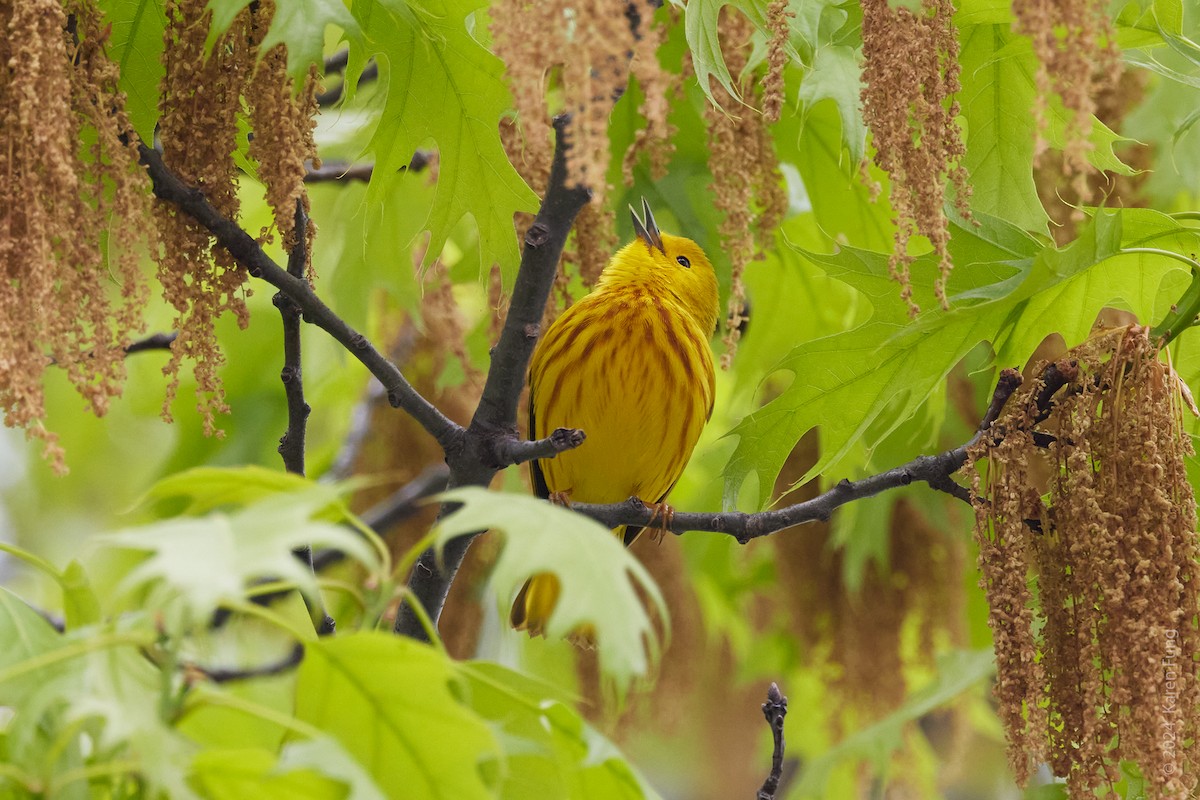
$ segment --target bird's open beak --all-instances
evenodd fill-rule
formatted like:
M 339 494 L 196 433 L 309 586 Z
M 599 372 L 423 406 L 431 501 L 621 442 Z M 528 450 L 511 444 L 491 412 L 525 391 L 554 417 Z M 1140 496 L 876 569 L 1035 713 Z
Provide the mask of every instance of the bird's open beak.
M 656 248 L 665 255 L 665 250 L 660 233 L 647 200 L 643 198 L 642 203 L 644 218 L 644 223 L 631 204 L 630 208 L 633 226 L 637 236 L 651 248 Z

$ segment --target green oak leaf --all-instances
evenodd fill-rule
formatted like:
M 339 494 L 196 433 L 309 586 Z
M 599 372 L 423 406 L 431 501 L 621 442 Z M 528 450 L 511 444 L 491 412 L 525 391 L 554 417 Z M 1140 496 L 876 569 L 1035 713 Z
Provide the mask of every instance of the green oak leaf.
M 493 760 L 499 755 L 496 739 L 486 722 L 463 705 L 452 687 L 456 680 L 455 664 L 448 656 L 428 645 L 390 634 L 363 632 L 309 643 L 297 677 L 295 717 L 319 728 L 335 739 L 366 769 L 385 796 L 463 800 L 493 797 L 479 769 L 481 762 Z
M 478 0 L 425 0 L 421 4 L 390 0 L 366 0 L 352 7 L 366 37 L 365 47 L 352 46 L 345 81 L 352 86 L 369 56 L 380 64 L 381 79 L 387 81 L 387 94 L 378 126 L 366 149 L 374 155 L 375 167 L 368 193 L 368 204 L 380 200 L 419 147 L 434 141 L 438 150 L 438 179 L 433 201 L 422 228 L 430 233 L 424 264 L 437 258 L 456 224 L 468 214 L 478 227 L 481 270 L 499 262 L 508 285 L 512 285 L 519 256 L 513 218 L 515 212 L 535 210 L 538 200 L 508 160 L 499 138 L 499 121 L 511 106 L 510 94 L 502 79 L 503 63 L 472 38 L 466 19 L 484 4 Z
M 152 141 L 158 117 L 159 88 L 165 72 L 161 60 L 163 48 L 163 34 L 166 21 L 161 0 L 100 0 L 99 5 L 111 27 L 111 33 L 108 41 L 107 54 L 121 69 L 117 87 L 126 94 L 126 110 L 136 133 L 146 142 Z
M 275 3 L 275 12 L 267 33 L 263 39 L 260 52 L 265 53 L 278 44 L 286 44 L 288 52 L 287 71 L 298 84 L 307 76 L 310 64 L 323 64 L 326 28 L 330 25 L 341 30 L 345 36 L 353 41 L 359 40 L 359 30 L 357 22 L 341 0 L 286 0 Z M 210 0 L 208 7 L 213 16 L 206 47 L 211 48 L 222 33 L 226 31 L 236 17 L 253 0 Z
M 821 425 L 822 457 L 800 481 L 806 481 L 841 460 L 859 440 L 870 450 L 914 413 L 957 363 L 980 342 L 991 343 L 1002 366 L 1022 366 L 1045 335 L 1059 332 L 1071 346 L 1085 338 L 1101 308 L 1114 304 L 1131 310 L 1144 322 L 1156 320 L 1187 285 L 1187 267 L 1167 255 L 1121 253 L 1124 248 L 1156 248 L 1181 253 L 1200 251 L 1200 233 L 1156 212 L 1142 209 L 1097 210 L 1076 241 L 1060 249 L 1039 242 L 1009 223 L 980 216 L 981 228 L 955 223 L 950 248 L 958 267 L 950 284 L 955 306 L 949 311 L 931 310 L 915 324 L 907 323 L 887 269 L 888 254 L 846 247 L 832 255 L 807 253 L 830 274 L 864 293 L 876 307 L 875 317 L 861 327 L 798 346 L 776 366 L 795 375 L 791 385 L 772 401 L 746 417 L 731 433 L 740 439 L 725 471 L 725 505 L 734 508 L 746 478 L 757 475 L 758 503 L 765 502 L 787 454 L 806 431 Z M 933 255 L 925 255 L 912 265 L 917 301 L 927 308 L 935 308 L 930 292 L 936 267 Z

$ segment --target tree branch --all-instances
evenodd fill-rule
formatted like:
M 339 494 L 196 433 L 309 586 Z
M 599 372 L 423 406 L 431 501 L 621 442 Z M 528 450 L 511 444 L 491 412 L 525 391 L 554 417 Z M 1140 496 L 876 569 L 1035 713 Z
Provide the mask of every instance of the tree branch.
M 362 181 L 369 182 L 373 175 L 374 163 L 363 163 L 359 164 L 343 161 L 322 162 L 322 167 L 314 168 L 310 163 L 306 163 L 306 173 L 304 179 L 306 183 Z M 434 152 L 426 150 L 417 150 L 405 169 L 410 172 L 421 172 L 434 160 Z
M 259 677 L 278 675 L 286 672 L 298 666 L 304 658 L 305 652 L 303 644 L 297 643 L 288 654 L 277 661 L 260 666 L 241 669 L 207 668 L 192 663 L 186 664 L 184 668 L 188 672 L 199 675 L 215 683 L 222 683 Z
M 776 683 L 771 682 L 767 694 L 767 702 L 762 705 L 762 711 L 772 731 L 774 743 L 770 773 L 757 793 L 756 800 L 774 800 L 779 787 L 782 771 L 785 746 L 783 729 L 787 708 L 787 698 L 782 695 Z
M 558 268 L 558 261 L 576 216 L 592 195 L 588 189 L 567 184 L 566 155 L 567 145 L 564 133 L 570 118 L 564 115 L 555 119 L 556 141 L 554 158 L 546 193 L 534 223 L 528 230 L 504 328 L 495 348 L 482 395 L 465 436 L 453 447 L 445 448 L 450 472 L 449 486 L 488 485 L 497 470 L 544 446 L 541 442 L 522 449 L 516 429 L 517 406 L 529 360 L 540 333 L 540 323 Z M 420 603 L 436 626 L 450 587 L 474 536 L 457 537 L 446 544 L 439 556 L 431 549 L 421 555 L 408 579 L 412 597 Z M 399 608 L 393 628 L 397 633 L 422 640 L 428 638 L 420 619 L 406 599 Z M 444 516 L 453 507 L 443 506 L 440 513 Z
M 782 508 L 755 513 L 729 512 L 722 513 L 674 512 L 665 523 L 665 529 L 677 534 L 689 531 L 707 531 L 729 534 L 742 543 L 808 522 L 828 520 L 833 511 L 842 505 L 916 482 L 924 482 L 932 488 L 952 495 L 969 504 L 973 501 L 968 490 L 950 477 L 966 463 L 969 448 L 976 444 L 991 427 L 1005 404 L 1022 382 L 1020 373 L 1012 368 L 1002 372 L 988 409 L 975 434 L 969 442 L 937 455 L 922 455 L 905 464 L 876 475 L 852 482 L 844 479 L 831 489 L 810 500 Z M 600 522 L 609 528 L 625 525 L 664 529 L 663 515 L 659 509 L 647 505 L 636 497 L 623 502 L 605 505 L 573 503 L 571 509 Z M 1052 391 L 1045 402 L 1051 402 Z
M 125 348 L 125 352 L 126 356 L 141 352 L 153 350 L 169 350 L 177 337 L 177 332 L 172 331 L 170 332 L 161 332 L 150 335 L 142 339 L 133 342 Z
M 325 92 L 319 93 L 316 98 L 318 106 L 322 108 L 336 104 L 343 97 L 345 90 L 345 80 Z M 335 54 L 326 60 L 326 74 L 343 73 L 348 62 L 348 51 L 342 51 Z M 356 85 L 359 87 L 378 78 L 379 70 L 378 65 L 375 61 L 371 61 L 363 68 Z
M 199 190 L 187 185 L 165 165 L 160 154 L 139 141 L 140 160 L 150 175 L 155 195 L 174 204 L 208 230 L 248 271 L 251 276 L 263 279 L 281 291 L 300 308 L 303 319 L 325 330 L 376 376 L 385 387 L 391 405 L 405 410 L 435 438 L 444 449 L 457 448 L 465 430 L 450 420 L 412 387 L 397 367 L 387 359 L 361 334 L 355 331 L 319 298 L 305 280 L 295 277 L 277 265 L 249 234 L 214 208 Z
M 305 472 L 305 454 L 306 422 L 311 410 L 304 397 L 301 355 L 301 310 L 282 290 L 273 295 L 273 303 L 280 311 L 283 327 L 284 364 L 280 375 L 284 388 L 288 410 L 288 426 L 279 443 L 278 450 L 287 471 L 303 476 Z M 307 256 L 306 242 L 308 219 L 301 199 L 297 199 L 294 230 L 295 242 L 289 255 L 287 273 L 304 281 Z
M 556 428 L 550 436 L 540 440 L 521 440 L 515 437 L 502 439 L 497 445 L 495 453 L 501 463 L 505 465 L 521 464 L 535 459 L 551 458 L 563 452 L 576 448 L 582 444 L 586 437 L 585 431 L 578 429 Z

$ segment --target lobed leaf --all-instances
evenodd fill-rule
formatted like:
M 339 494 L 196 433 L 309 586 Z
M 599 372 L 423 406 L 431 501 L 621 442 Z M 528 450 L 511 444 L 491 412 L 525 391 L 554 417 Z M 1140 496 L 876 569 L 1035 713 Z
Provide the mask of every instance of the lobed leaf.
M 638 592 L 648 597 L 660 617 L 666 620 L 666 608 L 661 593 L 642 564 L 624 548 L 612 532 L 592 520 L 533 497 L 464 487 L 441 494 L 443 501 L 463 504 L 437 524 L 436 542 L 439 548 L 452 538 L 492 528 L 504 533 L 504 545 L 493 568 L 491 584 L 505 614 L 521 586 L 532 576 L 553 572 L 562 586 L 558 602 L 547 623 L 546 634 L 551 637 L 564 637 L 584 625 L 594 630 L 602 672 L 624 687 L 632 677 L 646 675 L 652 658 L 658 655 L 657 638 Z
M 373 57 L 380 64 L 381 78 L 387 80 L 387 93 L 379 124 L 367 148 L 376 159 L 367 202 L 378 202 L 401 171 L 406 169 L 415 151 L 432 140 L 438 147 L 437 188 L 423 227 L 430 235 L 423 262 L 426 266 L 439 256 L 454 226 L 469 214 L 478 227 L 481 271 L 499 262 L 508 285 L 512 285 L 519 254 L 513 219 L 515 212 L 536 210 L 537 198 L 511 165 L 499 139 L 499 121 L 511 105 L 510 95 L 502 79 L 503 63 L 471 37 L 466 19 L 484 4 L 478 0 L 426 0 L 420 4 L 393 0 L 366 0 L 354 3 L 353 12 L 367 38 L 363 46 L 352 46 L 345 78 L 348 89 L 353 86 L 367 59 Z
M 296 717 L 325 731 L 362 765 L 385 796 L 456 800 L 493 797 L 480 771 L 481 762 L 495 760 L 499 750 L 490 726 L 461 703 L 451 689 L 456 677 L 453 663 L 443 653 L 426 644 L 388 634 L 365 632 L 310 643 L 298 674 Z

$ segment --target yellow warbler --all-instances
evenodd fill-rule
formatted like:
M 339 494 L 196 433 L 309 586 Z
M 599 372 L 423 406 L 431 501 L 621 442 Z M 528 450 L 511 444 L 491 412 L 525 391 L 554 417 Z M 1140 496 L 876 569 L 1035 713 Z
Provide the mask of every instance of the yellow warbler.
M 659 232 L 647 202 L 643 200 L 644 223 L 630 207 L 637 237 L 613 256 L 592 292 L 570 308 L 549 327 L 535 349 L 530 366 L 530 438 L 543 438 L 559 427 L 583 429 L 587 437 L 580 447 L 531 464 L 535 493 L 563 502 L 612 503 L 636 496 L 652 504 L 661 504 L 685 468 L 713 405 L 715 377 L 709 342 L 718 318 L 718 287 L 712 264 L 695 241 Z M 547 573 L 530 579 L 516 599 L 510 616 L 513 626 L 540 635 L 561 590 L 556 576 Z M 614 531 L 628 546 L 642 528 L 622 527 Z

